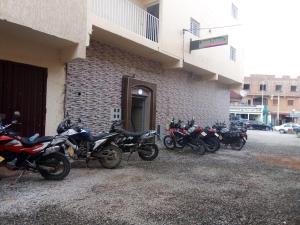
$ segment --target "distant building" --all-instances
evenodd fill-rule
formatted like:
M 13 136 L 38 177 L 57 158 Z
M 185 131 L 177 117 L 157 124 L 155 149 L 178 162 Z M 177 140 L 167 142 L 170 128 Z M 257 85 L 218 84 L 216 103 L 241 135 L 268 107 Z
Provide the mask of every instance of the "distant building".
M 280 124 L 288 122 L 296 122 L 300 121 L 300 77 L 294 78 L 289 77 L 291 76 L 282 76 L 280 79 L 272 75 L 252 75 L 249 77 L 245 77 L 244 80 L 243 91 L 244 89 L 245 96 L 241 102 L 242 104 L 250 106 L 259 106 L 264 105 L 265 122 L 272 122 L 272 124 Z
M 243 97 L 243 96 L 235 91 L 231 91 L 230 94 L 230 118 L 238 118 L 251 120 L 262 121 L 263 119 L 263 107 L 260 105 L 254 106 L 256 105 L 248 105 Z

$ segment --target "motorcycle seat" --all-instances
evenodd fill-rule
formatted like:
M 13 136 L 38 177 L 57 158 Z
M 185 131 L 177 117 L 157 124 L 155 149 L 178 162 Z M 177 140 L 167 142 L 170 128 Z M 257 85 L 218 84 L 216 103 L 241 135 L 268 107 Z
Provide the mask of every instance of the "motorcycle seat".
M 53 137 L 51 136 L 46 136 L 42 137 L 39 137 L 35 139 L 32 141 L 31 142 L 29 138 L 21 138 L 21 140 L 20 140 L 22 144 L 26 147 L 30 147 L 40 143 L 47 142 L 49 142 L 53 140 Z
M 127 136 L 138 137 L 139 137 L 147 133 L 148 131 L 137 132 L 133 132 L 122 129 L 117 129 L 116 132 L 121 133 Z

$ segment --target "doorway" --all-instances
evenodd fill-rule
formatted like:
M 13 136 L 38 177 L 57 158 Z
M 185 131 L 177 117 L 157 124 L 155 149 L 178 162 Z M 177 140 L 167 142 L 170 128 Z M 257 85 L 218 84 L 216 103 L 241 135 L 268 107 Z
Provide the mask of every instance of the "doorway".
M 136 131 L 143 131 L 151 129 L 155 129 L 156 105 L 156 85 L 148 82 L 138 80 L 128 77 L 123 77 L 123 82 L 122 105 L 122 119 L 124 122 L 124 128 L 129 130 Z
M 131 118 L 131 124 L 132 130 L 138 132 L 138 131 L 142 131 L 149 130 L 150 128 L 150 120 L 151 114 L 150 116 L 151 104 L 151 100 L 152 96 L 151 91 L 147 88 L 143 86 L 136 86 L 132 88 L 132 97 Z
M 132 98 L 132 102 L 131 119 L 132 127 L 134 131 L 144 131 L 145 129 L 146 124 L 145 119 L 145 98 L 143 97 L 133 96 Z
M 14 111 L 19 111 L 21 114 L 20 120 L 21 124 L 15 126 L 13 130 L 18 132 L 22 136 L 28 136 L 37 133 L 44 136 L 45 128 L 46 107 L 47 69 L 30 65 L 1 60 L 0 61 L 0 114 L 5 114 L 6 116 L 4 123 L 10 123 Z

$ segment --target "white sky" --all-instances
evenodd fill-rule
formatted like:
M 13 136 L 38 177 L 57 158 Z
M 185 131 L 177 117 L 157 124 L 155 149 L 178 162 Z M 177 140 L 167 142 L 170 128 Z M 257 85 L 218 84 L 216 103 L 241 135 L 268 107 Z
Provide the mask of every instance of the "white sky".
M 254 74 L 266 74 L 283 75 L 300 76 L 300 0 L 241 0 L 242 6 L 242 20 L 244 35 L 245 47 L 244 51 L 245 57 L 245 75 Z

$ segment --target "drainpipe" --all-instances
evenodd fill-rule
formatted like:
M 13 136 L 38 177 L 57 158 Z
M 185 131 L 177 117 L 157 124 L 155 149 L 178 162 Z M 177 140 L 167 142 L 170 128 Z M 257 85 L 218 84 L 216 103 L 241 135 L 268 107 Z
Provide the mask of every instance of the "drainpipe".
M 63 109 L 64 118 L 66 114 L 66 99 L 67 89 L 66 91 L 67 87 L 67 83 L 68 69 L 68 65 L 69 64 L 65 63 L 65 77 L 64 90 L 64 94 Z

